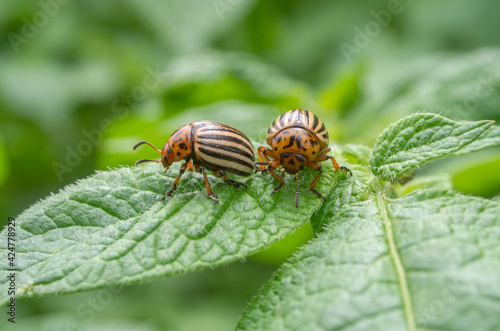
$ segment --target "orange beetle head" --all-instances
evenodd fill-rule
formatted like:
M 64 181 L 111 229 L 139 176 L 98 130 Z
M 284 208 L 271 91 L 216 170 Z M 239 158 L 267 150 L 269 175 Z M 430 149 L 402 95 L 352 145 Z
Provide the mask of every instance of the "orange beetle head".
M 157 149 L 155 146 L 150 143 L 145 141 L 141 141 L 134 145 L 133 149 L 135 150 L 137 147 L 143 144 L 147 144 L 153 148 L 162 155 L 160 160 L 153 160 L 145 159 L 137 161 L 136 164 L 139 164 L 145 162 L 154 162 L 161 163 L 164 167 L 166 172 L 173 163 L 186 159 L 190 156 L 191 152 L 191 129 L 192 129 L 190 125 L 185 125 L 174 132 L 171 136 L 168 141 L 164 146 L 162 150 Z
M 280 162 L 286 172 L 290 174 L 295 174 L 300 171 L 304 169 L 307 165 L 308 162 L 307 157 L 301 154 L 288 153 L 284 153 L 280 155 Z
M 161 152 L 161 162 L 165 169 L 166 172 L 173 163 L 174 163 L 174 156 L 172 151 L 170 147 L 167 142 L 163 148 Z

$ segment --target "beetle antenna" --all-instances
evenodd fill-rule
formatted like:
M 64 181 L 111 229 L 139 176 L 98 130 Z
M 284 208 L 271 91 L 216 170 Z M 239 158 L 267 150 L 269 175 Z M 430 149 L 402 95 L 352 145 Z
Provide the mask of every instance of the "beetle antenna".
M 296 198 L 296 208 L 298 208 L 299 204 L 299 196 L 300 192 L 299 187 L 299 175 L 300 174 L 296 173 L 295 177 L 297 185 Z
M 143 144 L 146 144 L 150 146 L 158 152 L 160 153 L 163 152 L 150 143 L 146 141 L 141 141 L 137 143 L 133 146 L 133 150 L 134 150 L 139 146 Z
M 158 160 L 142 159 L 137 161 L 136 161 L 135 165 L 137 165 L 141 163 L 147 162 L 151 162 L 162 163 L 160 162 L 162 161 Z

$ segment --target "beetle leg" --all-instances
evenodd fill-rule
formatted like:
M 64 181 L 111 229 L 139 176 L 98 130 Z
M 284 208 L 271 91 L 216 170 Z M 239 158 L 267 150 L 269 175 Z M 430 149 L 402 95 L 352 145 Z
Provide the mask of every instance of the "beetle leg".
M 328 158 L 332 160 L 333 166 L 338 170 L 343 170 L 348 172 L 350 177 L 352 177 L 352 173 L 351 170 L 344 166 L 339 166 L 335 159 L 331 156 L 328 156 Z
M 202 166 L 198 165 L 195 165 L 195 170 L 198 172 L 202 173 L 204 177 L 204 180 L 207 192 L 207 196 L 215 200 L 217 204 L 219 202 L 219 198 L 212 192 L 205 170 Z
M 274 194 L 275 193 L 285 185 L 285 182 L 283 178 L 282 178 L 273 171 L 274 170 L 268 169 L 270 174 L 272 175 L 281 183 L 273 189 L 272 194 Z
M 161 199 L 164 200 L 167 196 L 169 197 L 171 196 L 173 191 L 176 190 L 177 186 L 178 184 L 179 186 L 179 181 L 182 176 L 186 170 L 187 166 L 188 168 L 188 163 L 185 163 L 181 165 L 180 169 L 179 174 L 175 180 L 171 188 L 166 192 L 164 197 Z
M 283 186 L 285 183 L 284 179 L 274 172 L 274 170 L 280 166 L 280 161 L 278 160 L 274 160 L 267 163 L 268 167 L 265 171 L 269 171 L 269 173 L 275 177 L 280 183 L 280 184 L 273 189 L 272 194 L 273 194 L 283 187 Z
M 282 188 L 285 183 L 284 179 L 282 178 L 273 171 L 274 170 L 280 166 L 280 161 L 275 159 L 271 161 L 268 157 L 269 156 L 274 158 L 274 155 L 272 154 L 272 150 L 269 149 L 264 147 L 265 146 L 260 146 L 258 150 L 259 158 L 260 162 L 255 162 L 256 165 L 266 166 L 265 165 L 269 166 L 265 169 L 257 169 L 257 171 L 261 170 L 263 174 L 265 172 L 267 171 L 277 179 L 280 183 L 280 184 L 273 189 L 272 194 L 276 193 L 278 190 Z M 267 161 L 268 162 L 263 162 L 263 156 Z M 267 155 L 267 153 L 271 154 L 272 155 Z
M 213 171 L 214 175 L 219 178 L 222 177 L 223 177 L 224 182 L 227 183 L 231 184 L 237 189 L 242 186 L 246 188 L 247 188 L 246 184 L 236 181 L 229 179 L 226 173 L 222 170 L 217 170 Z
M 309 190 L 316 194 L 319 198 L 322 198 L 326 203 L 326 198 L 321 193 L 314 189 L 314 188 L 316 184 L 320 178 L 322 174 L 321 167 L 319 164 L 315 163 L 309 163 L 307 166 L 319 172 L 318 174 L 309 187 Z
M 281 164 L 279 160 L 274 160 L 268 163 L 268 170 L 274 170 L 280 168 Z
M 327 156 L 327 155 L 331 150 L 331 148 L 328 148 L 324 150 L 318 154 L 318 157 L 323 157 Z
M 255 172 L 260 171 L 263 173 L 268 170 L 265 167 L 265 165 L 268 165 L 270 161 L 271 163 L 270 157 L 275 159 L 273 152 L 270 149 L 263 146 L 261 146 L 257 149 L 259 161 L 254 164 L 258 166 L 258 168 Z M 263 162 L 265 158 L 266 162 Z
M 350 176 L 351 177 L 352 177 L 352 173 L 351 170 L 344 166 L 339 166 L 335 159 L 331 156 L 330 155 L 326 155 L 330 150 L 330 148 L 329 148 L 322 152 L 321 152 L 315 160 L 315 162 L 321 162 L 326 160 L 331 159 L 332 162 L 335 169 L 339 170 L 343 170 L 348 172 Z

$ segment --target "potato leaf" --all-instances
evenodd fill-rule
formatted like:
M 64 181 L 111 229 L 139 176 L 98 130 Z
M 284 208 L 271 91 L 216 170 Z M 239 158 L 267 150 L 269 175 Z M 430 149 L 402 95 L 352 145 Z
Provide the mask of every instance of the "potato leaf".
M 426 113 L 417 113 L 408 116 L 394 123 L 384 130 L 375 143 L 370 163 L 373 174 L 386 181 L 394 181 L 419 166 L 429 162 L 457 152 L 473 142 L 492 126 L 493 122 L 487 120 L 472 122 L 456 122 L 436 114 Z M 493 146 L 488 140 L 484 140 L 468 149 L 467 153 Z
M 470 330 L 492 330 L 500 328 L 499 316 L 500 312 L 500 217 L 500 205 L 495 202 L 442 190 L 417 190 L 404 197 L 392 200 L 379 193 L 373 199 L 344 206 L 340 209 L 327 228 L 317 239 L 301 249 L 291 261 L 283 266 L 246 309 L 237 329 L 242 330 Z

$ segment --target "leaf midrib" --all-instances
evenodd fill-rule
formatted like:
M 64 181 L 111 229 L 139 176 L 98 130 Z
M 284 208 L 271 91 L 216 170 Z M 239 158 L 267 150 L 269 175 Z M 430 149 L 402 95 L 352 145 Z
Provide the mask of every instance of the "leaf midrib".
M 407 328 L 410 331 L 416 331 L 415 316 L 408 285 L 406 279 L 406 273 L 403 266 L 395 244 L 394 234 L 392 228 L 392 224 L 387 214 L 387 210 L 382 192 L 381 184 L 376 190 L 377 204 L 384 224 L 385 234 L 387 239 L 390 255 L 394 265 L 398 280 L 403 303 L 404 312 Z

